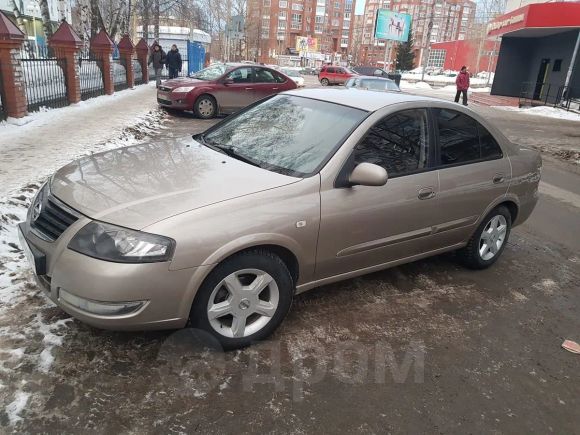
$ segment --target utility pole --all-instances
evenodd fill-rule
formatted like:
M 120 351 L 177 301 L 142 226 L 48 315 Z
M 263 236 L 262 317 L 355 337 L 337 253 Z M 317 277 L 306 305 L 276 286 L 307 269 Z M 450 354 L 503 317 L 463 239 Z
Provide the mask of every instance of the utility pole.
M 428 26 L 426 45 L 425 49 L 427 53 L 423 53 L 422 64 L 422 76 L 421 81 L 424 81 L 425 71 L 428 63 L 428 59 L 430 50 L 430 44 L 431 44 L 430 40 L 433 23 L 435 5 L 437 0 L 431 0 L 433 1 L 430 14 Z
M 390 71 L 390 66 L 388 69 L 387 65 L 387 61 L 390 61 L 391 41 L 392 40 L 385 40 L 385 45 L 384 64 L 384 70 L 388 72 Z
M 580 46 L 580 31 L 578 31 L 577 39 L 576 42 L 569 67 L 567 73 L 564 85 L 564 89 L 566 90 L 569 85 L 572 75 L 574 71 L 574 67 Z

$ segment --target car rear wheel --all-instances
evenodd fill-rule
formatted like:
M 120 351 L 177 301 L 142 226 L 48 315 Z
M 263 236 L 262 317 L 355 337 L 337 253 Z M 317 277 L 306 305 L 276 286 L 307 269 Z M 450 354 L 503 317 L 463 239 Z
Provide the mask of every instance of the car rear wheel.
M 224 261 L 213 270 L 201 286 L 191 311 L 190 319 L 192 326 L 205 330 L 217 338 L 223 348 L 227 350 L 248 346 L 253 342 L 265 339 L 280 325 L 289 310 L 294 292 L 294 283 L 288 268 L 278 256 L 266 250 L 252 250 L 234 256 Z
M 469 241 L 466 247 L 458 251 L 462 262 L 468 267 L 474 269 L 483 269 L 488 267 L 497 261 L 505 248 L 511 229 L 511 215 L 508 209 L 503 206 L 499 206 L 490 212 L 482 222 Z
M 324 78 L 320 81 L 322 86 L 328 86 L 330 84 L 328 79 Z
M 217 113 L 217 103 L 215 99 L 210 95 L 201 95 L 196 101 L 194 105 L 194 111 L 197 117 L 203 119 L 207 119 L 214 118 Z

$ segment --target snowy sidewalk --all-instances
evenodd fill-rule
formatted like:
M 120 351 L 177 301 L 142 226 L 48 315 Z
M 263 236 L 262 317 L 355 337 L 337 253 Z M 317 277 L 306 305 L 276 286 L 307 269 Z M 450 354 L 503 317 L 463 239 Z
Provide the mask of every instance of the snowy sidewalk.
M 133 125 L 157 108 L 154 83 L 119 92 L 111 96 L 102 96 L 65 108 L 51 110 L 30 115 L 30 122 L 22 126 L 0 123 L 0 198 L 5 197 L 9 192 L 43 176 L 47 176 L 52 172 L 76 157 L 91 151 L 97 151 L 111 141 L 119 138 L 125 128 Z

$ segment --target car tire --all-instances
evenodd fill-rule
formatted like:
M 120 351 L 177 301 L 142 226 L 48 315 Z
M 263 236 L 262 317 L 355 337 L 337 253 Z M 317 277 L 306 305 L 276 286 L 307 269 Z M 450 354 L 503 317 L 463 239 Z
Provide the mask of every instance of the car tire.
M 489 267 L 496 262 L 504 250 L 510 235 L 511 227 L 511 214 L 505 206 L 499 206 L 490 212 L 481 223 L 470 239 L 467 245 L 458 251 L 459 258 L 464 265 L 472 269 L 484 269 Z
M 322 86 L 329 86 L 330 83 L 328 79 L 324 78 L 320 80 L 320 82 Z
M 214 97 L 207 94 L 199 96 L 194 105 L 194 111 L 196 116 L 201 119 L 209 119 L 214 118 L 217 114 L 217 103 Z
M 282 322 L 290 308 L 295 288 L 295 284 L 287 267 L 280 257 L 267 250 L 257 249 L 240 253 L 227 259 L 216 267 L 207 277 L 198 291 L 190 313 L 190 322 L 192 326 L 208 332 L 217 339 L 224 350 L 238 349 L 267 338 Z

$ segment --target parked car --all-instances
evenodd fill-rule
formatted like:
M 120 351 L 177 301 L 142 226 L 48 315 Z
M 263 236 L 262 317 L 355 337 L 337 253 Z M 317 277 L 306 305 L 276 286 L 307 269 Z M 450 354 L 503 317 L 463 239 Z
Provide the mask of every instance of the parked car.
M 159 142 L 117 149 L 80 158 L 57 171 L 37 192 L 24 223 L 19 224 L 20 243 L 45 294 L 66 312 L 84 322 L 101 328 L 138 330 L 179 328 L 188 324 L 212 334 L 225 349 L 237 348 L 267 337 L 281 323 L 289 309 L 294 293 L 449 251 L 457 251 L 464 265 L 481 270 L 497 261 L 507 244 L 511 229 L 528 219 L 537 201 L 541 167 L 540 153 L 514 144 L 479 114 L 451 102 L 399 93 L 355 92 L 321 89 L 308 89 L 276 95 L 225 119 L 190 141 Z M 357 313 L 357 299 L 352 299 L 350 308 Z
M 380 68 L 369 66 L 360 66 L 353 68 L 353 72 L 354 71 L 361 75 L 388 78 L 396 82 L 397 86 L 399 86 L 401 78 L 401 72 L 388 72 Z
M 215 64 L 194 74 L 190 77 L 180 78 L 166 81 L 158 88 L 157 95 L 158 104 L 163 107 L 180 110 L 193 110 L 197 117 L 204 119 L 212 118 L 220 114 L 226 114 L 235 112 L 257 101 L 273 94 L 297 88 L 296 83 L 283 73 L 264 66 L 240 64 Z
M 385 78 L 369 76 L 362 76 L 358 77 L 351 77 L 345 84 L 346 88 L 360 89 L 364 90 L 381 91 L 401 92 L 399 86 L 392 80 Z
M 344 84 L 348 79 L 359 74 L 349 69 L 344 67 L 330 66 L 323 66 L 318 76 L 320 83 L 324 86 L 340 84 Z
M 318 73 L 318 72 L 315 68 L 309 67 L 304 67 L 301 71 L 302 74 L 305 75 L 317 75 Z
M 289 77 L 295 82 L 298 87 L 303 87 L 305 86 L 305 82 L 304 78 L 300 73 L 299 71 L 293 69 L 283 68 L 281 70 L 285 75 Z

